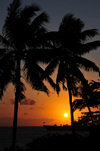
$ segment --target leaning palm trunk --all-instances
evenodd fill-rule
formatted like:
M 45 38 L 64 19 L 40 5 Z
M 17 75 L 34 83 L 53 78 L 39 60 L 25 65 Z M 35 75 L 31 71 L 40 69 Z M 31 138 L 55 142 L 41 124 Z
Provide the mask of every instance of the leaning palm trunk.
M 18 105 L 20 94 L 20 59 L 18 59 L 17 62 L 16 76 L 16 86 L 15 99 L 14 111 L 14 115 L 13 126 L 13 134 L 12 138 L 13 136 L 12 143 L 12 147 L 13 151 L 15 150 L 16 142 L 16 136 L 17 128 L 17 124 L 18 110 Z
M 72 104 L 72 96 L 70 86 L 68 81 L 67 79 L 67 84 L 69 96 L 70 109 L 71 118 L 71 122 L 72 132 L 73 136 L 75 134 L 74 121 L 74 117 L 73 112 L 74 114 Z
M 75 133 L 74 122 L 74 118 L 72 105 L 72 97 L 71 92 L 72 91 L 68 90 L 69 92 L 69 96 L 70 108 L 71 117 L 71 121 L 72 133 L 73 135 Z

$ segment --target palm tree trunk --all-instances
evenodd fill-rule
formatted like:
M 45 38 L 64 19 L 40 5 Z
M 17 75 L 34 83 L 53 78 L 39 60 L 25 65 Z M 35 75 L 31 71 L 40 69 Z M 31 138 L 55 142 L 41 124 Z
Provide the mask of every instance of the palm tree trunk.
M 67 84 L 69 96 L 70 109 L 71 118 L 71 122 L 72 132 L 73 136 L 75 134 L 74 121 L 74 113 L 73 115 L 74 111 L 73 113 L 72 100 L 72 96 L 70 86 L 68 81 L 67 80 Z
M 72 95 L 70 90 L 68 90 L 69 92 L 69 96 L 70 108 L 71 120 L 72 133 L 75 134 L 74 123 L 74 117 L 73 112 L 74 114 L 72 106 Z
M 12 147 L 13 151 L 15 151 L 16 143 L 16 139 L 17 125 L 18 109 L 18 105 L 20 92 L 20 61 L 18 58 L 17 63 L 16 76 L 16 87 L 15 98 L 14 111 L 14 115 L 13 126 L 13 130 L 12 143 Z

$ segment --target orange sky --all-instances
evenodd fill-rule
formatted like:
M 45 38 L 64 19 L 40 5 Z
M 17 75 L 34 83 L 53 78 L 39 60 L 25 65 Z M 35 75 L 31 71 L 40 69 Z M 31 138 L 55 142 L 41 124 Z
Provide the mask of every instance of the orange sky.
M 43 92 L 39 92 L 31 89 L 31 88 L 27 83 L 26 85 L 27 89 L 25 93 L 27 101 L 28 99 L 29 101 L 29 105 L 23 105 L 19 104 L 18 121 L 18 126 L 34 126 L 38 125 L 39 126 L 45 124 L 49 125 L 58 124 L 56 125 L 65 124 L 70 124 L 70 110 L 68 96 L 67 91 L 63 91 L 63 89 L 59 95 L 59 97 L 53 90 L 50 86 L 48 86 L 50 90 L 50 95 L 48 96 Z M 13 86 L 10 84 L 8 87 L 7 91 L 6 91 L 2 100 L 0 104 L 0 126 L 12 126 L 13 112 L 14 107 L 12 103 L 12 100 L 14 100 L 14 93 Z M 88 73 L 84 72 L 87 78 L 96 79 L 98 78 L 98 75 L 96 74 L 91 73 L 87 74 Z M 79 111 L 74 112 L 75 120 L 81 115 L 81 112 Z M 67 112 L 69 116 L 66 118 L 64 117 L 64 113 Z
M 27 90 L 25 91 L 26 99 L 29 100 L 28 103 L 29 101 L 28 105 L 20 105 L 19 103 L 18 122 L 18 126 L 34 126 L 38 125 L 39 126 L 45 124 L 51 124 L 49 125 L 58 124 L 56 125 L 65 124 L 70 124 L 70 110 L 68 96 L 67 92 L 62 90 L 59 96 L 54 92 L 52 88 L 48 85 L 48 87 L 50 91 L 50 95 L 48 97 L 45 93 L 36 91 L 31 89 L 30 85 L 25 83 Z M 0 103 L 0 126 L 12 126 L 13 112 L 14 107 L 12 103 L 12 100 L 14 100 L 14 89 L 12 85 L 10 84 L 7 89 L 7 90 L 4 95 L 2 100 Z M 87 79 L 92 80 L 97 80 L 99 77 L 97 73 L 83 71 L 84 74 Z M 75 111 L 74 115 L 75 119 L 76 121 L 81 114 L 81 112 L 80 111 Z M 93 59 L 92 57 L 92 60 L 96 62 L 99 67 L 100 67 L 100 60 L 95 60 L 95 55 Z M 67 112 L 69 116 L 66 118 L 64 117 L 64 113 Z M 54 80 L 56 76 L 56 71 L 53 75 Z M 91 57 L 89 58 L 90 60 L 91 58 Z
M 23 120 L 21 121 L 20 119 L 19 125 L 24 125 L 22 124 L 29 125 L 43 125 L 43 122 L 45 122 L 45 124 L 63 124 L 70 123 L 69 116 L 68 118 L 64 118 L 64 115 L 63 115 L 66 111 L 69 115 L 70 114 L 68 100 L 68 96 L 67 92 L 63 92 L 63 90 L 58 97 L 57 95 L 52 89 L 49 98 L 45 93 L 41 92 L 40 93 L 31 89 L 29 86 L 27 86 L 26 97 L 28 99 L 34 100 L 36 103 L 33 105 L 20 105 L 19 103 L 19 109 L 18 118 Z M 12 90 L 10 94 L 7 92 L 4 97 L 3 100 L 0 105 L 0 118 L 5 118 L 6 121 L 7 119 L 11 121 L 9 124 L 8 120 L 6 124 L 11 125 L 12 123 L 13 122 L 9 119 L 13 117 L 13 104 L 11 104 L 12 96 L 13 96 L 14 99 L 14 95 L 12 95 L 12 94 Z M 8 92 L 10 90 L 12 86 L 9 86 Z M 0 122 L 0 125 L 4 124 L 3 123 L 1 124 Z M 35 121 L 36 123 L 33 122 Z M 8 97 L 8 101 L 7 99 Z M 39 120 L 36 120 L 37 119 Z

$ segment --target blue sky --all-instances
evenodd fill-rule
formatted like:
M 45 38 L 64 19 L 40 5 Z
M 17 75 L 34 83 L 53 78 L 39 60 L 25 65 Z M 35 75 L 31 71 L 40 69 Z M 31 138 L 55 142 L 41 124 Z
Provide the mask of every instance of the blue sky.
M 58 26 L 63 16 L 67 13 L 72 13 L 77 17 L 79 17 L 85 22 L 86 26 L 87 27 L 92 28 L 96 28 L 100 29 L 100 1 L 98 0 L 80 0 L 21 0 L 23 5 L 35 3 L 39 5 L 42 9 L 42 10 L 47 12 L 50 17 L 49 29 L 57 29 Z M 12 1 L 13 0 L 1 0 L 0 3 L 0 17 L 1 15 L 0 22 L 0 31 L 6 15 L 6 12 L 7 8 Z
M 68 13 L 72 13 L 76 16 L 75 17 L 81 18 L 85 24 L 85 28 L 97 28 L 99 31 L 100 33 L 100 0 L 21 0 L 22 4 L 24 5 L 28 5 L 34 3 L 40 6 L 42 10 L 42 11 L 46 11 L 47 13 L 50 17 L 50 21 L 47 25 L 48 30 L 57 30 L 61 21 L 63 16 Z M 7 13 L 7 8 L 9 5 L 13 0 L 1 0 L 0 3 L 0 32 L 1 34 L 3 24 Z M 100 60 L 100 49 L 98 49 L 95 53 L 93 52 L 90 53 L 89 56 L 92 60 L 97 60 L 98 63 Z M 100 36 L 99 36 L 95 38 L 98 39 L 100 39 Z

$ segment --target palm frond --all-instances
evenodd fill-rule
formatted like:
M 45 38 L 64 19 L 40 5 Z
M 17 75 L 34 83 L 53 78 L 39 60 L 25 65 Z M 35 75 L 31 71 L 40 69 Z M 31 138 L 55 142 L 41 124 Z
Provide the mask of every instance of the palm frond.
M 67 86 L 65 86 L 65 81 L 63 81 L 62 86 L 63 86 L 63 90 L 67 91 Z
M 9 83 L 13 81 L 14 67 L 14 63 L 11 59 L 10 61 L 11 58 L 8 58 L 7 55 L 1 58 L 3 59 L 0 59 L 0 99 L 1 99 L 4 93 L 4 92 L 6 89 Z
M 29 44 L 29 47 L 31 45 L 35 48 L 40 47 L 40 48 L 44 46 L 45 44 L 46 46 L 46 41 L 44 37 L 46 32 L 47 32 L 47 31 L 44 25 L 45 22 L 48 22 L 48 17 L 46 13 L 44 12 L 34 18 L 34 20 L 30 23 L 29 32 L 29 39 L 28 37 L 29 41 L 28 40 Z
M 80 87 L 77 88 L 81 90 L 80 95 L 81 99 L 75 99 L 73 103 L 73 107 L 74 111 L 77 109 L 81 109 L 79 110 L 83 109 L 88 106 L 90 107 L 94 107 L 92 108 L 97 107 L 100 105 L 100 91 L 99 90 L 100 86 L 100 82 L 98 86 L 98 82 L 92 81 L 88 84 L 88 85 L 87 89 L 86 87 L 83 86 L 85 85 L 80 85 L 83 87 L 78 86 Z M 90 89 L 90 91 L 87 90 Z M 91 94 L 90 92 L 91 90 Z
M 76 62 L 79 66 L 79 67 L 83 68 L 87 71 L 94 71 L 99 73 L 100 71 L 98 66 L 93 62 L 83 57 L 76 56 L 76 58 L 75 56 Z
M 87 104 L 85 100 L 83 99 L 76 99 L 72 102 L 73 110 L 74 111 L 77 109 L 81 110 L 86 107 Z
M 90 42 L 85 44 L 81 44 L 78 52 L 81 56 L 82 55 L 88 53 L 91 51 L 92 51 L 98 48 L 99 46 L 100 48 L 100 41 L 92 41 L 94 42 Z
M 31 18 L 32 17 L 37 14 L 35 13 L 41 9 L 36 5 L 32 5 L 30 6 L 26 6 L 20 13 L 21 20 L 24 22 L 22 23 L 26 22 L 24 23 L 29 23 Z
M 75 18 L 73 14 L 68 14 L 64 16 L 60 25 L 59 30 L 60 31 L 61 31 L 65 32 L 69 30 L 69 31 L 73 32 L 74 28 L 76 31 L 81 31 L 83 29 L 84 25 L 83 21 L 79 19 L 76 18 L 76 16 Z M 68 33 L 69 33 L 69 32 L 68 31 Z
M 50 79 L 52 78 L 48 76 L 44 79 L 46 79 L 54 90 L 56 89 L 56 85 L 52 79 Z
M 3 70 L 0 74 L 0 98 L 1 100 L 4 94 L 4 91 L 6 91 L 7 87 L 10 82 L 12 82 L 12 77 L 11 72 L 7 70 L 4 75 L 3 71 L 4 72 Z
M 13 0 L 13 1 L 8 8 L 8 16 L 13 15 L 18 12 L 20 8 L 21 2 L 20 0 Z
M 58 71 L 57 75 L 56 82 L 58 85 L 61 81 L 62 83 L 65 82 L 65 77 L 66 79 L 65 72 L 65 67 L 63 63 L 64 62 L 60 62 L 58 67 Z
M 56 56 L 56 52 L 55 54 L 54 50 L 48 49 L 40 49 L 36 48 L 38 49 L 31 48 L 33 49 L 28 49 L 28 51 L 26 51 L 27 55 L 27 57 L 31 60 L 33 60 L 39 62 L 46 63 L 46 64 L 52 61 L 52 59 Z
M 38 29 L 44 22 L 48 22 L 48 15 L 44 12 L 41 13 L 41 14 L 36 17 L 33 21 L 31 25 L 33 28 L 33 29 L 36 28 Z
M 10 44 L 10 42 L 5 38 L 1 35 L 0 36 L 0 41 L 4 46 L 8 47 Z
M 50 78 L 52 77 L 49 77 L 48 73 L 44 72 L 46 71 L 42 69 L 39 65 L 35 64 L 36 67 L 37 65 L 37 72 L 40 73 L 41 80 L 44 81 L 42 80 L 47 80 L 53 89 L 55 90 L 56 86 L 56 85 L 52 79 Z
M 43 70 L 34 62 L 33 64 L 33 61 L 28 59 L 27 59 L 25 63 L 24 70 L 26 72 L 25 75 L 26 79 L 31 85 L 33 89 L 39 90 L 47 93 L 48 94 L 49 93 L 47 88 L 43 82 Z
M 59 95 L 59 94 L 61 90 L 59 82 L 57 85 L 56 83 L 56 91 L 58 95 Z
M 86 86 L 87 85 L 87 81 L 84 76 L 80 69 L 73 65 L 71 66 L 73 66 L 72 71 L 72 75 L 78 78 L 83 84 L 84 85 Z
M 87 38 L 92 38 L 97 35 L 99 34 L 97 29 L 88 29 L 90 30 L 86 30 L 80 33 L 80 39 L 83 41 L 87 40 Z
M 18 22 L 20 10 L 20 0 L 16 1 L 18 0 L 13 0 L 13 1 L 10 5 L 8 9 L 8 16 L 6 18 L 5 23 L 3 27 L 3 34 L 6 39 L 10 41 L 11 44 L 13 40 L 12 41 L 12 37 L 15 37 L 16 35 L 16 33 L 18 33 L 17 27 L 16 29 L 17 25 L 18 27 Z M 15 31 L 17 30 L 17 32 Z
M 51 75 L 52 74 L 59 63 L 59 62 L 58 58 L 54 58 L 56 59 L 53 59 L 45 69 L 46 74 Z
M 45 36 L 46 39 L 49 40 L 55 40 L 59 39 L 59 38 L 61 34 L 62 33 L 55 31 L 51 31 L 53 32 L 47 32 Z
M 8 50 L 4 48 L 0 48 L 0 60 L 3 58 L 7 51 Z
M 96 81 L 92 80 L 89 84 L 93 92 L 94 91 L 99 91 L 100 89 L 100 82 L 98 81 Z

